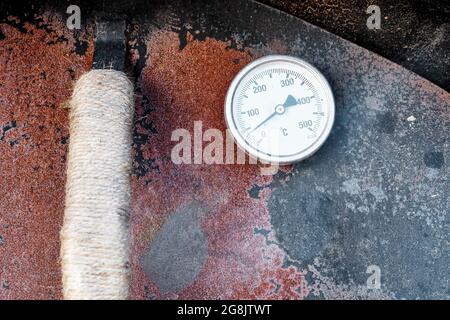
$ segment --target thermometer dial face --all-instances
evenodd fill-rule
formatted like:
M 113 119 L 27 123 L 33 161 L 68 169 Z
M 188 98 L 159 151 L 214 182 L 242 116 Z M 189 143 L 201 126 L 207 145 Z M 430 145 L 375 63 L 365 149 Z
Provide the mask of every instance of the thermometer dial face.
M 332 91 L 326 79 L 315 67 L 300 59 L 288 56 L 272 55 L 255 60 L 240 71 L 232 82 L 227 94 L 225 104 L 225 116 L 228 127 L 238 145 L 255 158 L 272 163 L 291 163 L 307 158 L 320 148 L 330 133 L 334 120 L 335 109 Z

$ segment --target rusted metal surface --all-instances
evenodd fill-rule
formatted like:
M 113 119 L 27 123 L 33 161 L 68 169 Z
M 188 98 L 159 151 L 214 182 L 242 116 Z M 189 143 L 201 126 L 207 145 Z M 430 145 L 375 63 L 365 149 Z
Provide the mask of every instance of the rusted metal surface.
M 0 25 L 0 31 L 4 37 L 0 42 L 0 253 L 0 299 L 25 298 L 29 299 L 46 298 L 60 298 L 59 237 L 59 231 L 62 220 L 64 193 L 66 150 L 68 139 L 68 127 L 66 110 L 61 107 L 70 95 L 72 81 L 81 75 L 88 65 L 88 56 L 77 55 L 74 51 L 74 38 L 51 16 L 42 16 L 42 26 L 23 23 L 20 29 L 4 23 Z
M 195 4 L 149 4 L 130 22 L 129 39 L 131 64 L 128 71 L 136 78 L 137 96 L 134 140 L 133 207 L 132 218 L 133 242 L 131 299 L 214 298 L 260 298 L 283 299 L 324 298 L 448 298 L 449 228 L 448 135 L 450 94 L 416 75 L 382 58 L 307 23 L 250 1 L 237 1 L 232 5 L 215 1 Z M 4 137 L 0 142 L 1 185 L 7 185 L 13 191 L 1 193 L 0 200 L 0 298 L 60 298 L 58 233 L 63 209 L 65 147 L 59 138 L 67 139 L 67 121 L 65 111 L 49 106 L 61 104 L 70 94 L 70 83 L 89 66 L 91 47 L 85 40 L 87 51 L 76 54 L 80 47 L 70 33 L 53 45 L 13 51 L 18 63 L 9 61 L 6 43 L 15 46 L 66 33 L 62 15 L 53 21 L 54 29 L 32 28 L 21 33 L 7 23 L 1 24 L 2 81 L 10 85 L 0 87 L 1 96 L 0 123 Z M 214 127 L 224 132 L 223 101 L 229 84 L 236 73 L 253 58 L 269 53 L 283 53 L 298 56 L 316 65 L 329 80 L 336 97 L 336 123 L 328 141 L 315 156 L 294 166 L 283 168 L 274 176 L 263 176 L 258 165 L 175 165 L 170 157 L 175 142 L 170 140 L 173 130 L 183 128 L 192 132 L 195 120 L 202 120 L 203 131 Z M 53 75 L 53 80 L 35 79 L 37 85 L 15 84 L 11 79 L 23 78 L 32 65 L 38 74 L 42 70 Z M 367 288 L 367 267 L 377 265 L 381 272 L 381 289 Z M 60 58 L 53 65 L 39 55 L 34 63 L 25 59 L 29 54 L 48 51 Z M 29 132 L 32 138 L 20 141 L 21 149 L 10 140 Z M 18 88 L 24 94 L 5 99 L 7 93 Z M 42 124 L 49 130 L 47 134 L 37 135 Z M 68 68 L 73 71 L 73 79 L 65 77 Z M 33 163 L 47 163 L 33 171 Z M 28 152 L 27 161 L 19 160 Z M 89 27 L 83 37 L 89 38 Z

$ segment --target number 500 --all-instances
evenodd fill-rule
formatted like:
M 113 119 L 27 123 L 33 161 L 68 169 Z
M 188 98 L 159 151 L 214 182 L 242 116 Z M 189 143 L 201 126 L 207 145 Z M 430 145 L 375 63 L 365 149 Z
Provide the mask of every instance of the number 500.
M 308 120 L 306 121 L 300 121 L 298 124 L 298 125 L 300 129 L 305 128 L 311 127 L 313 124 L 312 120 Z

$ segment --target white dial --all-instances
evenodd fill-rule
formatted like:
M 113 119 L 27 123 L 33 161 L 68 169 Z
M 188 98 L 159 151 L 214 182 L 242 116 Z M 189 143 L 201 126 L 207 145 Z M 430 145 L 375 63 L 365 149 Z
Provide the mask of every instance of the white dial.
M 257 59 L 240 71 L 232 82 L 226 96 L 225 105 L 225 116 L 228 127 L 238 145 L 255 158 L 273 163 L 284 164 L 302 160 L 310 156 L 319 149 L 330 133 L 334 120 L 335 109 L 332 91 L 326 79 L 315 67 L 300 59 L 288 56 L 276 55 L 271 55 Z

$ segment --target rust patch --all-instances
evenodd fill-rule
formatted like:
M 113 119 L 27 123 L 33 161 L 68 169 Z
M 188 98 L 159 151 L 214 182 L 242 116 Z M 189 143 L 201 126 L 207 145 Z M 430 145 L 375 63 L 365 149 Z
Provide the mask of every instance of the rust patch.
M 271 176 L 262 176 L 258 165 L 176 165 L 170 160 L 171 150 L 176 143 L 170 140 L 172 131 L 179 128 L 187 129 L 193 134 L 194 121 L 202 120 L 204 129 L 216 128 L 224 132 L 226 128 L 223 112 L 223 102 L 229 84 L 238 71 L 253 58 L 248 52 L 230 49 L 228 43 L 208 38 L 204 41 L 195 41 L 190 37 L 181 51 L 178 34 L 166 30 L 151 35 L 148 45 L 149 56 L 139 83 L 144 98 L 137 105 L 135 136 L 136 174 L 133 179 L 133 252 L 132 259 L 133 271 L 132 298 L 170 298 L 200 299 L 235 298 L 239 299 L 262 298 L 283 299 L 301 298 L 306 294 L 302 274 L 293 267 L 283 268 L 285 253 L 274 243 L 274 235 L 271 229 L 266 201 L 270 192 L 268 188 L 262 188 L 257 199 L 250 197 L 248 191 L 254 186 L 267 186 L 271 181 Z M 199 275 L 192 283 L 179 292 L 161 293 L 155 284 L 145 273 L 141 263 L 142 257 L 152 245 L 152 240 L 169 215 L 192 201 L 199 201 L 208 213 L 202 220 L 201 227 L 208 240 L 208 255 Z
M 70 96 L 72 83 L 86 68 L 86 58 L 74 53 L 74 41 L 70 34 L 66 34 L 64 25 L 53 17 L 50 22 L 48 15 L 43 22 L 54 27 L 55 32 L 47 28 L 39 28 L 28 23 L 23 23 L 24 30 L 20 31 L 9 24 L 0 24 L 0 29 L 5 38 L 0 41 L 0 184 L 3 188 L 0 197 L 0 299 L 46 299 L 61 298 L 61 291 L 59 257 L 59 230 L 62 223 L 65 176 L 65 158 L 68 139 L 68 124 L 66 111 L 59 106 Z

